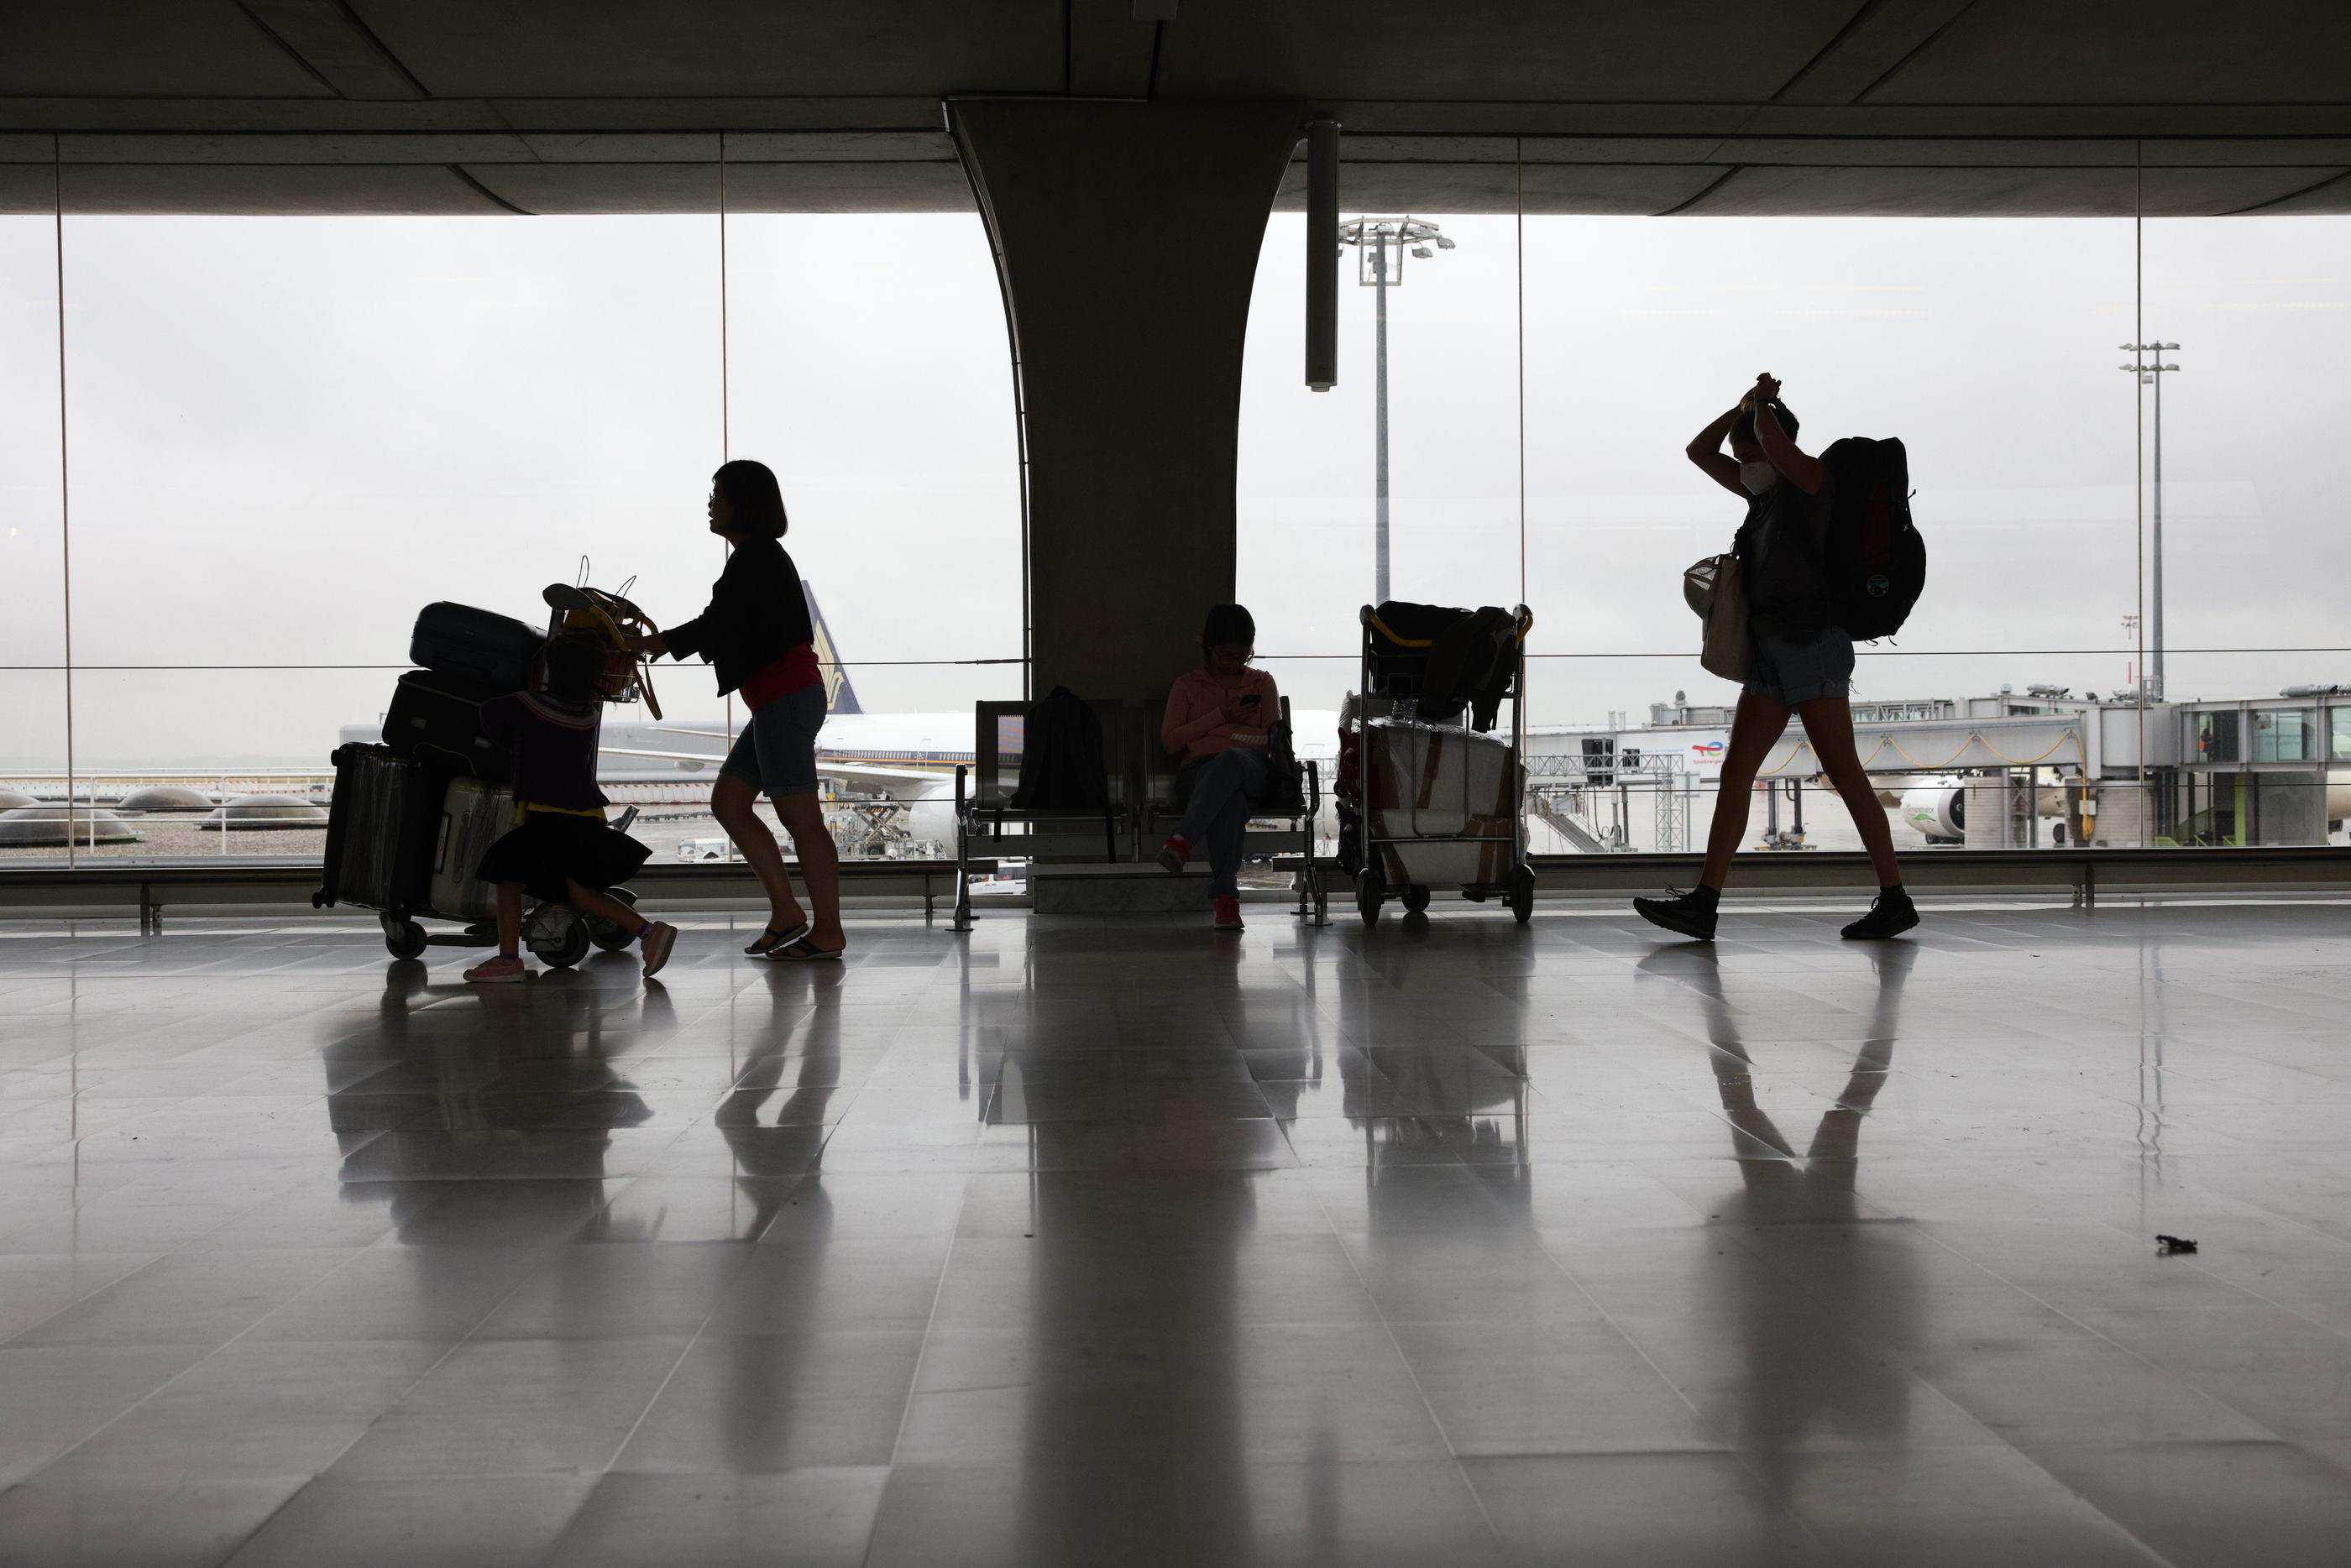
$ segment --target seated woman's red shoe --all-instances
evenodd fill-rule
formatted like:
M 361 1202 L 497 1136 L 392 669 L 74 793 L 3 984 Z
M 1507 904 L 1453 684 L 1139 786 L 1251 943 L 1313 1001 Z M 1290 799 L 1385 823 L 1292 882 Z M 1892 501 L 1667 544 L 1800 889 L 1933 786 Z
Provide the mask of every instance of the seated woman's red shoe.
M 1238 898 L 1217 898 L 1213 904 L 1214 929 L 1219 931 L 1238 931 L 1245 929 Z
M 1179 835 L 1167 837 L 1157 857 L 1158 863 L 1165 869 L 1173 873 L 1181 873 L 1191 857 L 1192 846 L 1189 840 Z

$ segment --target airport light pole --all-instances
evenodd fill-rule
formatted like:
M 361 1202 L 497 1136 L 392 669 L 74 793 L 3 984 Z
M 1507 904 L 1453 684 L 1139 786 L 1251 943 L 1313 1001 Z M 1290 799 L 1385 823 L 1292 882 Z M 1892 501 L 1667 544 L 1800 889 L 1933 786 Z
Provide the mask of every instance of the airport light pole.
M 2162 431 L 2161 375 L 2179 371 L 2180 366 L 2162 362 L 2162 354 L 2180 348 L 2177 342 L 2119 345 L 2134 355 L 2134 361 L 2118 368 L 2137 375 L 2140 385 L 2153 386 L 2152 521 L 2150 544 L 2151 573 L 2148 625 L 2148 669 L 2142 672 L 2142 688 L 2148 701 L 2160 701 L 2165 695 Z
M 1435 251 L 1456 249 L 1456 242 L 1441 234 L 1437 224 L 1422 219 L 1363 217 L 1341 224 L 1340 243 L 1359 247 L 1359 286 L 1375 288 L 1375 604 L 1390 598 L 1390 527 L 1387 291 L 1402 285 L 1405 258 L 1431 259 Z

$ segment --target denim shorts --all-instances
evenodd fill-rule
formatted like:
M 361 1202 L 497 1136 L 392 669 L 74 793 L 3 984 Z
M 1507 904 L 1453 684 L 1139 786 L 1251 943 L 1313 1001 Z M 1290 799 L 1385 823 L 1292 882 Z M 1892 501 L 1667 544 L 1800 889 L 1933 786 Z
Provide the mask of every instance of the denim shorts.
M 827 687 L 820 681 L 767 703 L 752 714 L 730 749 L 720 773 L 749 782 L 760 794 L 772 797 L 816 793 L 820 784 L 815 755 L 817 737 L 827 714 Z
M 1822 698 L 1848 696 L 1856 659 L 1853 640 L 1840 627 L 1824 627 L 1810 642 L 1795 642 L 1760 630 L 1754 634 L 1754 659 L 1743 690 L 1792 706 Z

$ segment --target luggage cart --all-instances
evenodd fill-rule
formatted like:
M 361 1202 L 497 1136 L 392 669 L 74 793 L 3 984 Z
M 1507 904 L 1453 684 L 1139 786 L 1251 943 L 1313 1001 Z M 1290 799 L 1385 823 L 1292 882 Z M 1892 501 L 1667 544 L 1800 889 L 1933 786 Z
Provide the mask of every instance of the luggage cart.
M 1363 607 L 1358 697 L 1352 723 L 1356 741 L 1357 909 L 1367 928 L 1376 926 L 1383 906 L 1393 898 L 1411 913 L 1423 912 L 1435 890 L 1455 889 L 1471 902 L 1500 898 L 1520 924 L 1531 918 L 1535 877 L 1526 860 L 1523 777 L 1525 638 L 1533 621 L 1522 604 L 1513 611 L 1515 629 L 1507 656 L 1508 741 L 1472 727 L 1466 711 L 1458 722 L 1426 721 L 1418 709 L 1438 631 L 1436 626 L 1392 627 L 1379 612 L 1427 607 Z
M 387 950 L 395 959 L 416 959 L 429 946 L 488 947 L 496 945 L 495 891 L 472 875 L 483 852 L 512 825 L 512 798 L 506 789 L 397 755 L 381 745 L 347 744 L 333 753 L 337 782 L 329 810 L 324 886 L 313 896 L 313 907 L 352 905 L 376 911 Z M 553 969 L 575 966 L 594 948 L 617 951 L 634 940 L 623 928 L 561 903 L 526 899 L 521 932 L 525 949 Z M 425 919 L 458 922 L 457 931 L 427 930 Z M 627 904 L 636 902 L 632 890 L 615 887 L 608 894 Z M 631 805 L 613 826 L 624 832 L 638 812 Z
M 312 898 L 314 908 L 348 904 L 375 910 L 392 957 L 413 960 L 429 946 L 496 946 L 495 891 L 473 874 L 484 852 L 514 824 L 512 795 L 498 782 L 470 776 L 482 761 L 446 745 L 422 742 L 401 750 L 381 745 L 345 745 L 332 754 L 338 781 L 330 802 L 324 883 Z M 541 596 L 550 610 L 548 636 L 569 630 L 597 636 L 607 647 L 606 702 L 643 702 L 656 720 L 662 715 L 648 673 L 632 648 L 635 639 L 654 629 L 652 620 L 624 597 L 587 587 L 585 560 L 578 585 L 550 584 Z M 562 903 L 525 899 L 521 933 L 524 949 L 553 969 L 574 966 L 593 949 L 619 951 L 634 940 L 624 928 Z M 463 728 L 463 705 L 474 698 L 456 697 L 448 724 Z M 624 833 L 640 813 L 631 805 L 612 826 Z M 424 918 L 458 922 L 456 931 L 427 930 Z M 633 906 L 636 894 L 615 887 L 608 896 Z

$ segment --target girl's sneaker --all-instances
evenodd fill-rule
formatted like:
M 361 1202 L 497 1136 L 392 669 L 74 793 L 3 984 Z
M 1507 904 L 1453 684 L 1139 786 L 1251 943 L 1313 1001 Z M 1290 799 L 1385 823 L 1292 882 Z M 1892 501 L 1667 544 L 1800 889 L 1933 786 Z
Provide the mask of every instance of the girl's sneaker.
M 1192 846 L 1189 840 L 1180 836 L 1171 836 L 1165 841 L 1157 857 L 1158 863 L 1165 869 L 1173 873 L 1182 873 L 1191 857 Z
M 1220 931 L 1240 931 L 1246 928 L 1241 916 L 1239 902 L 1237 898 L 1217 898 L 1213 904 L 1214 929 Z
M 520 957 L 512 955 L 498 955 L 465 971 L 463 978 L 472 983 L 514 982 L 525 980 L 530 971 Z
M 654 976 L 667 961 L 678 933 L 675 927 L 665 922 L 650 921 L 641 930 L 638 937 L 643 955 L 643 974 L 646 979 Z

